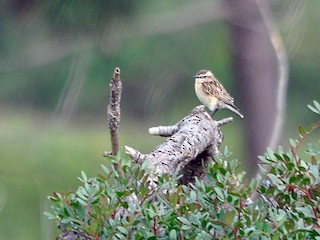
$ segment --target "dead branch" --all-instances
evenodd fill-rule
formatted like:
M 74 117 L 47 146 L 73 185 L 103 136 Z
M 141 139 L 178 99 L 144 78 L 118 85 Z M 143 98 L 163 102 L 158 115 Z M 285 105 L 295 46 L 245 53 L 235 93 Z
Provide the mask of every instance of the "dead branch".
M 184 118 L 176 124 L 172 126 L 164 126 L 154 127 L 149 129 L 150 134 L 170 137 L 148 154 L 143 154 L 133 148 L 126 146 L 125 149 L 126 153 L 130 155 L 132 159 L 141 164 L 143 161 L 148 160 L 150 166 L 153 170 L 155 177 L 164 174 L 173 174 L 178 168 L 185 177 L 182 178 L 181 182 L 193 181 L 196 176 L 204 176 L 206 163 L 211 159 L 219 155 L 219 147 L 223 139 L 223 134 L 218 127 L 231 121 L 232 121 L 232 118 L 227 118 L 220 121 L 214 121 L 205 110 L 203 105 L 196 107 Z
M 120 78 L 120 70 L 117 66 L 117 68 L 115 68 L 113 76 L 111 80 L 110 87 L 110 102 L 108 106 L 107 112 L 108 116 L 108 123 L 110 131 L 111 137 L 112 151 L 112 155 L 116 156 L 118 152 L 119 146 L 119 135 L 118 130 L 120 123 L 120 102 L 121 98 L 122 84 Z
M 110 83 L 110 97 L 109 104 L 107 110 L 108 124 L 110 132 L 111 138 L 112 151 L 111 153 L 114 157 L 118 154 L 119 146 L 119 136 L 120 114 L 120 104 L 122 88 L 122 83 L 120 77 L 120 70 L 117 66 L 114 71 L 113 76 Z M 121 173 L 122 172 L 118 165 L 115 165 L 116 169 Z M 110 155 L 110 153 L 106 152 L 102 154 L 105 156 Z

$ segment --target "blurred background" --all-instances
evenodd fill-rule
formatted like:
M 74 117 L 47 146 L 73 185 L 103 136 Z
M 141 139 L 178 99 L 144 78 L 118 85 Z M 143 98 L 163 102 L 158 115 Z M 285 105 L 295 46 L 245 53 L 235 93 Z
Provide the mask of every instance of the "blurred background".
M 246 170 L 253 175 L 255 168 L 256 156 L 263 153 L 269 144 L 277 113 L 276 101 L 278 92 L 279 66 L 276 52 L 272 43 L 272 31 L 279 33 L 282 38 L 283 56 L 288 64 L 288 83 L 281 95 L 286 101 L 283 121 L 277 142 L 287 146 L 287 137 L 297 137 L 297 127 L 301 125 L 309 127 L 316 117 L 305 106 L 319 99 L 320 88 L 319 79 L 320 1 L 304 0 L 282 0 L 278 1 L 256 0 L 204 0 L 200 1 L 184 0 L 171 1 L 121 0 L 54 0 L 0 0 L 0 161 L 0 239 L 54 239 L 57 233 L 55 222 L 49 221 L 41 214 L 51 206 L 46 197 L 54 192 L 65 192 L 74 190 L 79 183 L 77 177 L 83 169 L 90 178 L 101 172 L 100 164 L 108 164 L 101 154 L 111 149 L 106 119 L 106 108 L 109 98 L 109 82 L 115 67 L 120 66 L 123 85 L 120 134 L 121 145 L 127 145 L 148 153 L 164 139 L 148 136 L 147 129 L 152 126 L 175 124 L 193 108 L 200 104 L 194 93 L 192 76 L 200 69 L 211 69 L 235 99 L 235 103 L 246 116 L 243 120 L 227 110 L 221 110 L 214 117 L 218 119 L 232 115 L 235 122 L 222 127 L 225 137 L 222 148 L 227 145 Z M 282 67 L 286 72 L 286 63 Z

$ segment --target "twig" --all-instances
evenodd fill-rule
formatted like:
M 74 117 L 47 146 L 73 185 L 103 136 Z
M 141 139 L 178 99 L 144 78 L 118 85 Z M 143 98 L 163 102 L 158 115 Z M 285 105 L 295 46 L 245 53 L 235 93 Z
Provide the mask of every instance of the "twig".
M 112 148 L 112 154 L 113 156 L 117 156 L 119 148 L 119 133 L 118 129 L 120 124 L 120 104 L 122 88 L 122 83 L 120 77 L 120 70 L 117 66 L 114 71 L 113 76 L 110 83 L 110 101 L 107 109 L 108 123 L 110 131 Z M 121 173 L 121 169 L 119 169 L 119 166 L 115 164 L 116 169 Z

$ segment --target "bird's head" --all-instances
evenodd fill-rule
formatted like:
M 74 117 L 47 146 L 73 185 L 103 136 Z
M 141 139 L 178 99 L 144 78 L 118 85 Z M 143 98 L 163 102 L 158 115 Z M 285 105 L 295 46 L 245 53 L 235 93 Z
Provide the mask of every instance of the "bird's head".
M 212 79 L 214 76 L 212 72 L 208 70 L 201 70 L 197 72 L 195 76 L 192 77 L 198 82 L 202 82 Z

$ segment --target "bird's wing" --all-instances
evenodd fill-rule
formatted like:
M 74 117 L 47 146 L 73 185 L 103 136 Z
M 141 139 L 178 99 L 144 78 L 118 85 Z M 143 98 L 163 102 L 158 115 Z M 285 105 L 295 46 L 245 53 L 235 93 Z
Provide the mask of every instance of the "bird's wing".
M 202 83 L 202 88 L 205 94 L 210 96 L 214 96 L 218 99 L 226 103 L 226 104 L 233 105 L 234 101 L 234 100 L 221 84 L 217 79 L 215 79 L 205 82 Z

